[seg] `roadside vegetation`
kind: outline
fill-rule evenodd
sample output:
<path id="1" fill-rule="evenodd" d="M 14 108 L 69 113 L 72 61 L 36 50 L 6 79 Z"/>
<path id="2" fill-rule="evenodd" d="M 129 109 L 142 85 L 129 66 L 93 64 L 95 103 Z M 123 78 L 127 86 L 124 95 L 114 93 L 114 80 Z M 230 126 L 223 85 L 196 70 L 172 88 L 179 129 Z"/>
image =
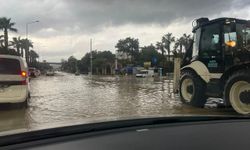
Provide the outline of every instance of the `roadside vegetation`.
<path id="1" fill-rule="evenodd" d="M 119 71 L 127 67 L 141 67 L 145 66 L 145 63 L 150 64 L 150 67 L 161 68 L 163 69 L 163 74 L 173 71 L 173 57 L 182 57 L 185 51 L 190 45 L 192 41 L 192 37 L 190 35 L 184 34 L 180 38 L 176 38 L 172 33 L 166 33 L 157 43 L 141 46 L 139 40 L 139 39 L 131 37 L 124 38 L 119 40 L 115 46 L 116 51 L 115 54 L 108 50 L 100 50 L 92 51 L 92 59 L 93 69 L 92 67 L 93 74 L 112 74 L 118 71 L 115 69 L 119 69 Z M 42 68 L 40 67 L 44 65 L 39 64 L 38 60 L 39 56 L 33 48 L 33 42 L 28 39 L 20 37 L 21 36 L 9 38 L 9 32 L 17 33 L 19 30 L 15 28 L 15 22 L 12 21 L 11 18 L 1 17 L 0 20 L 0 30 L 2 31 L 2 35 L 0 32 L 0 54 L 7 54 L 20 56 L 24 58 L 29 66 L 32 67 Z M 79 61 L 75 57 L 71 56 L 66 60 L 62 60 L 62 70 L 67 72 L 74 73 L 77 71 L 87 74 L 90 70 L 90 64 L 91 56 L 90 52 L 84 55 Z"/>
<path id="2" fill-rule="evenodd" d="M 112 74 L 115 72 L 116 64 L 117 62 L 117 69 L 121 70 L 127 67 L 144 67 L 146 62 L 152 67 L 159 68 L 163 68 L 163 74 L 169 72 L 173 72 L 173 63 L 174 57 L 182 57 L 186 50 L 191 46 L 192 40 L 191 35 L 184 34 L 179 38 L 174 37 L 172 33 L 167 33 L 162 37 L 160 41 L 159 41 L 154 44 L 147 45 L 145 46 L 141 46 L 137 38 L 128 37 L 124 39 L 120 39 L 115 46 L 116 52 L 114 55 L 110 50 L 102 51 L 92 51 L 93 74 Z M 81 73 L 87 74 L 90 70 L 90 61 L 91 57 L 90 52 L 82 56 L 81 60 L 77 60 L 74 56 L 70 56 L 67 60 L 62 60 L 62 70 L 67 72 L 74 73 L 78 68 Z"/>
<path id="3" fill-rule="evenodd" d="M 26 61 L 29 66 L 34 66 L 32 67 L 38 66 L 38 61 L 36 60 L 40 57 L 39 56 L 32 48 L 33 48 L 33 44 L 31 40 L 24 38 L 19 37 L 21 36 L 15 37 L 14 36 L 11 40 L 9 37 L 9 32 L 12 32 L 17 33 L 18 31 L 19 30 L 15 28 L 15 22 L 12 21 L 11 18 L 1 17 L 0 20 L 0 29 L 2 32 L 2 34 L 0 34 L 0 54 L 7 54 L 19 56 L 23 57 Z"/>

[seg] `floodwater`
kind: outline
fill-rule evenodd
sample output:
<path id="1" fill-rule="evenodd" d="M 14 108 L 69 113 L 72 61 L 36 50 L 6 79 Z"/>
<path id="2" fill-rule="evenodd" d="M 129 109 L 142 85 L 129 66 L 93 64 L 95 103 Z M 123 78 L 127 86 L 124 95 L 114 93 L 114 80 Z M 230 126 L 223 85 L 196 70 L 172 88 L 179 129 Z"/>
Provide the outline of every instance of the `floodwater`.
<path id="1" fill-rule="evenodd" d="M 171 79 L 164 78 L 160 79 L 148 78 L 137 78 L 130 76 L 94 76 L 92 77 L 84 75 L 76 76 L 72 74 L 59 72 L 54 76 L 41 76 L 31 80 L 31 97 L 28 108 L 20 109 L 8 109 L 0 110 L 0 131 L 13 130 L 31 130 L 48 127 L 51 125 L 59 126 L 68 124 L 83 123 L 133 118 L 144 117 L 156 117 L 182 115 L 213 115 L 236 114 L 231 110 L 220 109 L 214 108 L 208 108 L 200 109 L 186 106 L 180 103 L 178 94 L 172 94 L 173 84 Z M 211 100 L 212 101 L 211 106 L 217 105 Z"/>

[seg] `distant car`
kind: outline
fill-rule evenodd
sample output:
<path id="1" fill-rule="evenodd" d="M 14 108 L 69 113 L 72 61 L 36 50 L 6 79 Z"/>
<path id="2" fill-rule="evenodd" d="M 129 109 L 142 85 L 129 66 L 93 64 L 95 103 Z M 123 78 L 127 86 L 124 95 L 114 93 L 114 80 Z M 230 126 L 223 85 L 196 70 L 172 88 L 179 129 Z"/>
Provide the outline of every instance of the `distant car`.
<path id="1" fill-rule="evenodd" d="M 153 77 L 154 75 L 154 71 L 152 70 L 141 70 L 140 72 L 136 74 L 136 77 L 141 77 L 142 78 L 149 77 Z"/>
<path id="2" fill-rule="evenodd" d="M 29 70 L 29 76 L 32 77 L 37 77 L 41 75 L 41 74 L 40 70 L 33 67 L 30 67 Z"/>
<path id="3" fill-rule="evenodd" d="M 41 75 L 41 71 L 38 69 L 36 69 L 35 72 L 36 76 L 40 76 Z"/>
<path id="4" fill-rule="evenodd" d="M 21 103 L 25 102 L 26 103 L 29 97 L 29 85 L 28 72 L 28 68 L 26 63 L 21 57 L 17 56 L 4 55 L 0 55 L 0 103 Z"/>
<path id="5" fill-rule="evenodd" d="M 79 70 L 78 72 L 77 70 L 75 73 L 76 76 L 79 76 L 80 74 Z"/>
<path id="6" fill-rule="evenodd" d="M 38 68 L 36 71 L 38 76 L 42 75 L 41 74 L 41 72 Z"/>
<path id="7" fill-rule="evenodd" d="M 54 70 L 49 70 L 46 72 L 46 76 L 54 76 L 55 73 Z"/>

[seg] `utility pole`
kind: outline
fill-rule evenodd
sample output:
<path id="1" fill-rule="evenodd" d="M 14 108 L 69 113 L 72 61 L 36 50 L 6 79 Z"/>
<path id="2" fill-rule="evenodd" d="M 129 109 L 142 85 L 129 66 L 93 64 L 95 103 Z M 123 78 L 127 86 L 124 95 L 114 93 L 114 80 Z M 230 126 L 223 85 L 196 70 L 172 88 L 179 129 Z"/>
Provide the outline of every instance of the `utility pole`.
<path id="1" fill-rule="evenodd" d="M 26 39 L 28 39 L 28 23 L 26 23 Z"/>
<path id="2" fill-rule="evenodd" d="M 180 65 L 181 59 L 179 57 L 175 57 L 177 58 L 174 58 L 174 77 L 173 82 L 174 80 L 173 87 L 173 91 L 174 93 L 178 93 L 179 91 L 178 92 L 179 88 L 180 74 Z"/>
<path id="3" fill-rule="evenodd" d="M 29 28 L 28 28 L 30 24 L 38 23 L 39 22 L 37 19 L 36 21 L 28 22 L 26 24 L 26 38 L 27 42 L 26 40 L 26 46 L 28 50 L 26 54 L 26 51 L 25 54 L 25 59 L 28 65 L 30 65 L 29 62 L 29 60 L 27 56 L 29 55 L 27 54 L 28 52 L 29 54 L 29 48 L 27 44 L 28 44 L 28 33 L 29 29 L 28 31 Z"/>
<path id="4" fill-rule="evenodd" d="M 28 39 L 28 35 L 29 29 L 28 31 L 29 27 L 28 29 L 29 24 L 39 23 L 38 22 L 40 21 L 38 20 L 34 21 L 28 22 L 26 24 L 26 39 Z"/>
<path id="5" fill-rule="evenodd" d="M 117 56 L 118 54 L 116 52 L 115 61 L 115 74 L 117 74 L 118 66 L 118 61 L 117 58 L 118 60 Z"/>
<path id="6" fill-rule="evenodd" d="M 93 72 L 92 68 L 93 70 L 92 58 L 93 60 L 92 51 L 92 39 L 90 39 L 90 74 L 92 77 L 92 70 Z"/>

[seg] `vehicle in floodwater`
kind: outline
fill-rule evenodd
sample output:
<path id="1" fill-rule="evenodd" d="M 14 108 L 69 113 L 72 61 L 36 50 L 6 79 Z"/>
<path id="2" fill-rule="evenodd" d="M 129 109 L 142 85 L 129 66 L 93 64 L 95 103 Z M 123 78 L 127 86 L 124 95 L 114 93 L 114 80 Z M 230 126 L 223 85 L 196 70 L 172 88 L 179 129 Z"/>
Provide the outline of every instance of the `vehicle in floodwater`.
<path id="1" fill-rule="evenodd" d="M 179 88 L 181 100 L 184 104 L 186 104 L 197 107 L 203 107 L 208 97 L 224 98 L 224 106 L 228 107 L 232 106 L 235 111 L 245 115 L 250 114 L 250 68 L 250 20 L 245 20 L 233 18 L 221 18 L 210 20 L 207 18 L 201 18 L 196 20 L 196 24 L 193 28 L 194 38 L 193 46 L 188 49 L 183 60 L 183 64 L 181 69 L 180 90 Z"/>
<path id="2" fill-rule="evenodd" d="M 150 77 L 154 77 L 154 70 L 140 70 L 139 73 L 136 74 L 136 77 L 141 78 Z"/>
<path id="3" fill-rule="evenodd" d="M 27 103 L 29 96 L 30 91 L 29 86 L 28 68 L 26 63 L 22 58 L 18 56 L 4 55 L 0 55 L 0 104 L 3 103 Z"/>
<path id="4" fill-rule="evenodd" d="M 46 71 L 46 76 L 54 76 L 55 74 L 54 70 L 50 70 Z"/>

